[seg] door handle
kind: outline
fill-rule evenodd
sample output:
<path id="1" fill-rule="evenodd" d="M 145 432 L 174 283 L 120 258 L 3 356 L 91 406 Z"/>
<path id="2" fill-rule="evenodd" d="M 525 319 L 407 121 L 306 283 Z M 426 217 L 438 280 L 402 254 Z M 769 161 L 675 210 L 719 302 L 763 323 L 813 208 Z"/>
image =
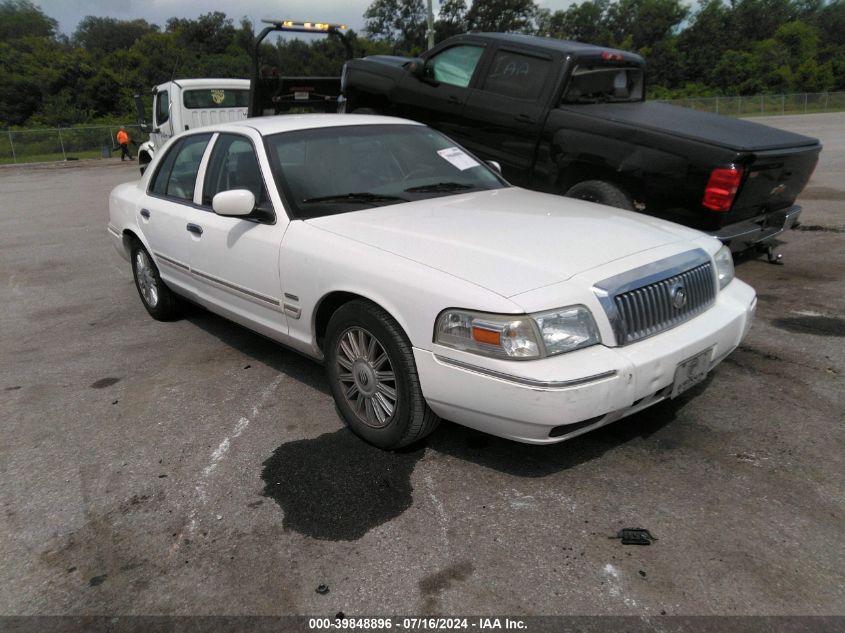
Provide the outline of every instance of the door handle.
<path id="1" fill-rule="evenodd" d="M 148 219 L 150 218 L 150 211 L 147 209 L 140 209 L 140 214 L 143 218 Z"/>
<path id="2" fill-rule="evenodd" d="M 535 123 L 536 119 L 526 114 L 519 114 L 514 116 L 514 119 L 521 122 L 530 123 Z"/>
<path id="3" fill-rule="evenodd" d="M 198 236 L 202 236 L 203 230 L 199 225 L 191 223 L 187 223 L 186 230 Z"/>

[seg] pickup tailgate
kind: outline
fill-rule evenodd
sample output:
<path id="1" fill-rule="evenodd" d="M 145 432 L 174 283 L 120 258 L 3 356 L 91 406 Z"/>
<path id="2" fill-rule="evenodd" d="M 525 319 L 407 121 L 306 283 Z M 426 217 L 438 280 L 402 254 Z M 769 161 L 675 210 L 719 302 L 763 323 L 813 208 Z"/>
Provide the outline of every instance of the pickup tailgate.
<path id="1" fill-rule="evenodd" d="M 767 212 L 790 207 L 809 181 L 818 160 L 821 145 L 809 147 L 755 153 L 750 164 L 729 216 L 732 221 L 744 220 Z"/>

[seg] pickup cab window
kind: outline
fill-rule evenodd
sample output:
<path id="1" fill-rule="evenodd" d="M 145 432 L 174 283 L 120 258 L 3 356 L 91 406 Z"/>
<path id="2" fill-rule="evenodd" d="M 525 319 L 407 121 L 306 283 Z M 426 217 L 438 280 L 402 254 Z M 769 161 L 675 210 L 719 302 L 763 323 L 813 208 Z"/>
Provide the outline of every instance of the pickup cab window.
<path id="1" fill-rule="evenodd" d="M 530 100 L 538 98 L 548 77 L 551 64 L 550 60 L 507 51 L 498 51 L 494 56 L 493 61 L 481 89 L 485 91 L 494 93 L 509 97 Z"/>
<path id="2" fill-rule="evenodd" d="M 561 102 L 569 104 L 584 103 L 619 102 L 632 102 L 641 101 L 643 97 L 643 72 L 641 68 L 577 65 L 574 70 L 568 87 Z"/>
<path id="3" fill-rule="evenodd" d="M 189 202 L 192 201 L 200 163 L 206 147 L 212 134 L 201 134 L 187 137 L 176 143 L 169 151 L 162 161 L 156 173 L 153 177 L 149 192 L 157 195 Z"/>
<path id="4" fill-rule="evenodd" d="M 436 81 L 460 87 L 468 87 L 476 67 L 483 52 L 483 48 L 479 46 L 467 45 L 459 45 L 447 49 L 432 57 L 426 64 L 426 74 Z"/>

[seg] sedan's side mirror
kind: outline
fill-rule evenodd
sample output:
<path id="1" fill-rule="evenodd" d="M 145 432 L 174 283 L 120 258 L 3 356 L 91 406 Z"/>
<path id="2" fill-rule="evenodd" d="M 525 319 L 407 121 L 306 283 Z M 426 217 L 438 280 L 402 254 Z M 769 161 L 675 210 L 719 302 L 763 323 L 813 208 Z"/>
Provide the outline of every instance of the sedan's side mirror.
<path id="1" fill-rule="evenodd" d="M 254 194 L 246 189 L 235 189 L 217 193 L 212 200 L 212 208 L 217 215 L 228 216 L 241 217 L 250 215 L 255 208 L 256 202 Z"/>
<path id="2" fill-rule="evenodd" d="M 502 169 L 501 164 L 497 161 L 491 160 L 487 160 L 486 163 L 495 171 L 500 175 L 502 175 Z"/>

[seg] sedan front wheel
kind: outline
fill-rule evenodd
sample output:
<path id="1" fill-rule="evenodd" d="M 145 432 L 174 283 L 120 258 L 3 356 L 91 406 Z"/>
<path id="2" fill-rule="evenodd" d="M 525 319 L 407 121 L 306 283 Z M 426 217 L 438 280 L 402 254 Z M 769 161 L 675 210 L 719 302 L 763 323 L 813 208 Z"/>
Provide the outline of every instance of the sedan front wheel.
<path id="1" fill-rule="evenodd" d="M 423 397 L 410 343 L 398 324 L 384 309 L 365 301 L 353 301 L 337 309 L 329 323 L 325 342 L 327 376 L 338 410 L 352 431 L 370 443 L 385 449 L 400 448 L 424 437 L 436 429 L 439 419 L 428 406 Z"/>

